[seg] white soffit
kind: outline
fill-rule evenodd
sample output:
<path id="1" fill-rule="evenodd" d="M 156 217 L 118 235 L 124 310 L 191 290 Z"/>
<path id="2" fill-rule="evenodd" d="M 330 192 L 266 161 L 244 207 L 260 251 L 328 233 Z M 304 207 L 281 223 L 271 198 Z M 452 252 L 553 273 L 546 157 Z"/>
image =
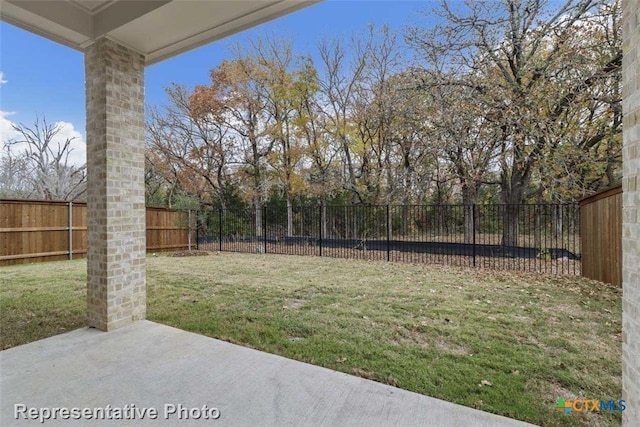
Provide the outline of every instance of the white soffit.
<path id="1" fill-rule="evenodd" d="M 0 0 L 0 16 L 2 20 L 55 41 L 82 51 L 97 39 L 106 36 L 145 55 L 147 65 L 151 64 L 271 20 L 316 3 L 322 0 Z"/>

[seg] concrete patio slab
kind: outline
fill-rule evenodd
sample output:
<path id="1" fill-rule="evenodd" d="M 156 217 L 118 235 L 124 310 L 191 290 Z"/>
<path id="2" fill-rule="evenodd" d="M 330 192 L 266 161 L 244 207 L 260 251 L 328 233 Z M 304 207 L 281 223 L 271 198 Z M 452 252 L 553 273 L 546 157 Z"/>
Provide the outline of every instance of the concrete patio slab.
<path id="1" fill-rule="evenodd" d="M 85 328 L 0 352 L 0 426 L 54 425 L 163 426 L 167 425 L 274 426 L 376 426 L 380 425 L 481 426 L 523 426 L 527 424 L 341 373 L 235 345 L 148 321 L 140 321 L 112 332 L 104 332 Z M 58 409 L 55 419 L 36 419 L 54 415 L 55 408 L 68 408 L 70 412 Z"/>

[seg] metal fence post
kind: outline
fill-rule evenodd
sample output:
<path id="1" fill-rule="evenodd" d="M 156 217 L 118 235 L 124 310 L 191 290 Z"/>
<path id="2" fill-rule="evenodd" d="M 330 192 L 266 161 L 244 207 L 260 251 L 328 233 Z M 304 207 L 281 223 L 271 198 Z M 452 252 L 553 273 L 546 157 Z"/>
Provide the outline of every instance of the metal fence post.
<path id="1" fill-rule="evenodd" d="M 389 263 L 390 259 L 390 238 L 391 234 L 390 211 L 390 207 L 388 203 L 386 206 L 386 219 L 387 229 L 386 244 L 387 260 Z"/>
<path id="2" fill-rule="evenodd" d="M 223 210 L 221 206 L 219 209 L 219 251 L 222 252 L 222 241 L 223 225 L 222 218 L 223 214 Z"/>
<path id="3" fill-rule="evenodd" d="M 267 206 L 263 206 L 263 231 L 263 245 L 264 245 L 263 249 L 263 253 L 267 254 Z"/>
<path id="4" fill-rule="evenodd" d="M 472 218 L 473 250 L 473 266 L 476 267 L 476 221 L 477 209 L 477 205 L 474 203 L 472 206 Z"/>
<path id="5" fill-rule="evenodd" d="M 319 256 L 322 257 L 322 249 L 323 229 L 323 223 L 324 225 L 323 218 L 323 207 L 321 203 L 320 207 L 319 220 Z"/>
<path id="6" fill-rule="evenodd" d="M 68 256 L 69 260 L 73 260 L 73 203 L 71 200 L 68 204 Z"/>

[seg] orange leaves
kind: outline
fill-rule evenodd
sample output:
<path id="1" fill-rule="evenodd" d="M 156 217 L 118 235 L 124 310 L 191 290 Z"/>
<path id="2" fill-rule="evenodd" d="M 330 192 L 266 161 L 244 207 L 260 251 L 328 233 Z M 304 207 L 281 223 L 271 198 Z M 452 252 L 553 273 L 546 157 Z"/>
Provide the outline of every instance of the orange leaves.
<path id="1" fill-rule="evenodd" d="M 203 116 L 208 113 L 211 109 L 214 103 L 214 95 L 212 89 L 208 87 L 204 86 L 196 86 L 192 95 L 189 100 L 189 107 L 191 116 L 195 118 Z"/>

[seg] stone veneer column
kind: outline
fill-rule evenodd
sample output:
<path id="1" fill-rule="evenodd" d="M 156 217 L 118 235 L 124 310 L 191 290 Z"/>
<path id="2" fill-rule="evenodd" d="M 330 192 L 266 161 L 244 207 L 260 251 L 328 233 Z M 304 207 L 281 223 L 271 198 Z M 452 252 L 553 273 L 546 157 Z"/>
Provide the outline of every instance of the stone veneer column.
<path id="1" fill-rule="evenodd" d="M 144 56 L 103 37 L 85 49 L 86 107 L 87 120 L 86 124 L 88 171 L 87 210 L 87 262 L 88 280 L 87 287 L 88 325 L 106 331 L 115 329 L 146 317 L 146 285 L 145 258 L 146 246 L 144 164 Z"/>
<path id="2" fill-rule="evenodd" d="M 623 413 L 623 426 L 640 426 L 640 21 L 640 0 L 623 0 L 623 65 L 623 184 L 623 318 L 623 398 L 626 402 L 626 409 Z"/>

